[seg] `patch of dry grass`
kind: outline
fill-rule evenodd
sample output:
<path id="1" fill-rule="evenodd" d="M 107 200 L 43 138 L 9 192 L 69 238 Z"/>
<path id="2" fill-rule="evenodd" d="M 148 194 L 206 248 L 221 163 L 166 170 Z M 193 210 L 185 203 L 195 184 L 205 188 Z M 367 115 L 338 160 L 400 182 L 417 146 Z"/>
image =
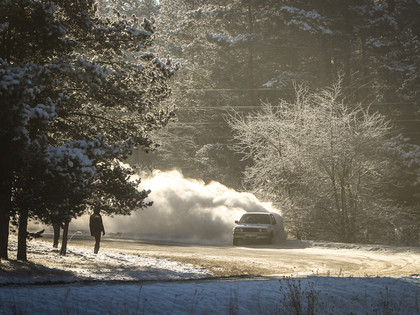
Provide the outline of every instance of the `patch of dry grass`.
<path id="1" fill-rule="evenodd" d="M 242 276 L 246 275 L 251 276 L 255 276 L 268 275 L 273 274 L 273 270 L 261 264 L 246 260 L 239 261 L 225 260 L 218 258 L 214 258 L 206 256 L 204 257 L 200 257 L 196 255 L 192 256 L 170 255 L 160 255 L 145 253 L 144 255 L 155 258 L 159 258 L 171 260 L 176 261 L 182 263 L 186 263 L 196 265 L 211 271 L 214 275 L 216 277 Z"/>

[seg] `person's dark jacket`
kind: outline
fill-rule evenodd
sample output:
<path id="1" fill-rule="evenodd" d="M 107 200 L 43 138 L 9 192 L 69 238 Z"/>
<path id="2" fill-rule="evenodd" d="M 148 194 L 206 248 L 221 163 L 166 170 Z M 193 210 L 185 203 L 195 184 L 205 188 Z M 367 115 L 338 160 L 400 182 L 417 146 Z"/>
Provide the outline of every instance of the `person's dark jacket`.
<path id="1" fill-rule="evenodd" d="M 105 232 L 104 227 L 101 215 L 99 214 L 92 214 L 90 217 L 90 225 L 89 223 L 91 235 L 92 236 L 100 235 L 102 231 L 104 234 Z"/>

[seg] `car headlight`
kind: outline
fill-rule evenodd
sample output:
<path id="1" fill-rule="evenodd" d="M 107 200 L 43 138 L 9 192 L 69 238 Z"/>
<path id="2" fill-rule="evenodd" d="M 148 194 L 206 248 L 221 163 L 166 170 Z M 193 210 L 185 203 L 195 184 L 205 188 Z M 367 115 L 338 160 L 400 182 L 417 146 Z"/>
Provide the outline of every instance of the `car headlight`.
<path id="1" fill-rule="evenodd" d="M 236 227 L 235 232 L 243 232 L 243 229 L 239 228 L 237 228 Z"/>

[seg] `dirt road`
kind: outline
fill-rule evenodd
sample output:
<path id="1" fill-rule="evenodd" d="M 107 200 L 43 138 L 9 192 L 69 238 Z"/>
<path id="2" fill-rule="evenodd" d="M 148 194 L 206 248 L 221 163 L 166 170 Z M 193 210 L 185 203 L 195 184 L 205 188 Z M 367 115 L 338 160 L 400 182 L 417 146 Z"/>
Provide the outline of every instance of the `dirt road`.
<path id="1" fill-rule="evenodd" d="M 279 244 L 267 245 L 225 246 L 194 245 L 166 242 L 157 242 L 130 240 L 112 239 L 104 238 L 101 243 L 102 248 L 114 251 L 122 251 L 132 254 L 145 255 L 160 258 L 164 258 L 197 265 L 204 267 L 213 272 L 215 276 L 262 275 L 281 275 L 297 277 L 311 275 L 348 276 L 358 277 L 375 276 L 383 276 L 396 277 L 420 274 L 420 248 L 405 248 L 377 246 L 352 246 L 340 244 L 304 242 L 289 240 Z M 81 239 L 73 239 L 70 246 L 93 246 L 93 240 Z"/>

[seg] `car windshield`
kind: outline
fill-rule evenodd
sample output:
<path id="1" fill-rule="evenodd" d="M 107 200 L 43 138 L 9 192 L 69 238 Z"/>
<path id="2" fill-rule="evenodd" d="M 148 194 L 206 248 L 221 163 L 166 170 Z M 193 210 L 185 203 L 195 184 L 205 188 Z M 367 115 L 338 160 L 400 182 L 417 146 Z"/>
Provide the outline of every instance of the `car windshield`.
<path id="1" fill-rule="evenodd" d="M 240 223 L 251 224 L 271 224 L 270 220 L 269 215 L 261 214 L 244 214 L 240 220 Z"/>

